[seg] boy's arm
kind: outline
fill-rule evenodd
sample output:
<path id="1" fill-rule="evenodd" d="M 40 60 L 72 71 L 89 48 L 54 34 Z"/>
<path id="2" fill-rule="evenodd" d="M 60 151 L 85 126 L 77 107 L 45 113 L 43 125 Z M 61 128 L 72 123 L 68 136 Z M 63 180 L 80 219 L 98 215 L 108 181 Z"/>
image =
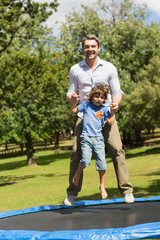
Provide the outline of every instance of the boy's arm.
<path id="1" fill-rule="evenodd" d="M 113 110 L 111 110 L 111 116 L 107 118 L 107 122 L 111 125 L 113 125 L 115 121 L 115 111 Z"/>
<path id="2" fill-rule="evenodd" d="M 70 109 L 71 113 L 73 113 L 74 114 L 79 112 L 78 108 L 76 104 L 72 104 L 71 107 L 71 111 Z"/>

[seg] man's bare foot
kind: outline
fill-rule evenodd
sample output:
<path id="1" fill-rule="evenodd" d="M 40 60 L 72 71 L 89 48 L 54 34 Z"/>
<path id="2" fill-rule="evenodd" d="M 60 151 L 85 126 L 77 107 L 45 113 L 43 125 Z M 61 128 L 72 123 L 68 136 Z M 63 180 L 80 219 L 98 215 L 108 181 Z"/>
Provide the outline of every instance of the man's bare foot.
<path id="1" fill-rule="evenodd" d="M 80 175 L 76 170 L 76 172 L 74 176 L 72 181 L 75 186 L 78 187 L 79 183 Z"/>
<path id="2" fill-rule="evenodd" d="M 101 195 L 102 199 L 106 199 L 108 196 L 107 192 L 106 192 L 105 188 L 100 186 Z"/>

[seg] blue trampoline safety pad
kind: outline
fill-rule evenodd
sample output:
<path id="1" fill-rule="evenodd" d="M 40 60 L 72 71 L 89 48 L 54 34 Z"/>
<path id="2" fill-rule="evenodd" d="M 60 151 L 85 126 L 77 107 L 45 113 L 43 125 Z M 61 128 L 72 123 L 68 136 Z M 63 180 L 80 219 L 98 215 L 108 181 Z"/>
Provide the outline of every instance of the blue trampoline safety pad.
<path id="1" fill-rule="evenodd" d="M 152 238 L 156 238 L 160 237 L 160 222 L 156 223 L 153 223 L 137 225 L 132 227 L 121 228 L 113 229 L 95 229 L 91 230 L 71 231 L 60 231 L 48 232 L 32 231 L 14 230 L 8 231 L 4 231 L 0 230 L 0 239 L 7 240 L 50 240 L 55 239 L 60 240 L 64 239 L 69 240 L 73 239 L 75 240 L 79 239 L 84 240 L 94 239 L 99 240 L 118 240 L 137 239 Z"/>
<path id="2" fill-rule="evenodd" d="M 160 220 L 159 222 L 155 222 L 140 224 L 128 227 L 118 228 L 97 229 L 79 230 L 52 231 L 41 231 L 19 230 L 0 230 L 0 240 L 37 240 L 66 239 L 68 240 L 73 239 L 81 239 L 86 240 L 90 239 L 103 240 L 118 240 L 137 239 L 141 239 L 148 238 L 152 239 L 156 238 L 160 238 Z M 58 205 L 39 206 L 21 210 L 11 211 L 4 212 L 0 213 L 0 219 L 11 217 L 19 215 L 37 212 L 46 211 L 56 210 L 61 209 L 78 207 L 98 205 L 116 204 L 120 203 L 124 203 L 123 197 L 118 199 L 101 200 L 93 201 L 81 201 L 75 202 L 72 206 Z M 146 198 L 135 198 L 135 202 L 158 201 L 160 201 L 160 196 L 156 197 Z M 160 213 L 159 209 L 157 209 L 157 214 Z"/>

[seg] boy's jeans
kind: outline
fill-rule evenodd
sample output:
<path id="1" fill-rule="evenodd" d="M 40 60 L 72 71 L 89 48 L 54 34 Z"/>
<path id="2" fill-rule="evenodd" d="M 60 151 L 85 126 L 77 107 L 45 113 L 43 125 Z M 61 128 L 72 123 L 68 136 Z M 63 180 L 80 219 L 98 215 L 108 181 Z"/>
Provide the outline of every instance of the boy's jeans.
<path id="1" fill-rule="evenodd" d="M 92 156 L 92 152 L 94 152 L 94 156 L 96 160 L 96 169 L 97 171 L 102 170 L 106 170 L 106 166 L 105 151 L 104 139 L 103 135 L 99 136 L 90 136 L 84 135 L 80 137 L 81 141 L 82 158 L 80 159 L 80 163 L 86 167 L 87 167 L 90 165 Z"/>
<path id="2" fill-rule="evenodd" d="M 125 154 L 122 148 L 122 144 L 116 120 L 115 123 L 111 126 L 106 122 L 103 127 L 102 133 L 103 133 L 106 148 L 112 158 L 114 166 L 117 179 L 118 187 L 121 194 L 124 194 L 133 192 L 133 190 L 132 186 L 129 182 L 129 177 L 127 165 L 126 166 Z M 73 146 L 73 150 L 71 156 L 70 166 L 69 181 L 70 185 L 67 189 L 67 194 L 76 196 L 79 194 L 77 193 L 81 191 L 82 184 L 83 174 L 81 176 L 78 187 L 75 186 L 72 182 L 73 177 L 78 167 L 81 158 L 81 154 L 80 137 L 82 130 L 82 119 L 80 118 L 79 117 L 76 123 L 74 134 Z"/>

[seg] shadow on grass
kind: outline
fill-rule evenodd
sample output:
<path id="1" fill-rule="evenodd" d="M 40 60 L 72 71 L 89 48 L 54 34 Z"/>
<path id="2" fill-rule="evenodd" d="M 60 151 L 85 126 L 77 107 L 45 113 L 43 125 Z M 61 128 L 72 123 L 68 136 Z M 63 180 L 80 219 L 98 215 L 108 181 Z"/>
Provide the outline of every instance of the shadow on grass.
<path id="1" fill-rule="evenodd" d="M 67 176 L 69 175 L 67 174 L 41 174 L 39 175 L 26 175 L 17 177 L 12 175 L 2 176 L 0 176 L 0 187 L 7 186 L 7 185 L 11 185 L 21 183 L 27 180 L 32 178 L 36 178 L 37 176 L 48 177 L 46 178 L 53 177 L 60 177 L 68 175 Z"/>
<path id="2" fill-rule="evenodd" d="M 150 185 L 146 188 L 134 187 L 134 191 L 133 193 L 135 198 L 145 198 L 149 196 L 160 196 L 160 187 L 159 189 L 160 183 L 160 179 L 156 179 L 158 180 L 152 180 Z M 123 198 L 123 195 L 120 194 L 118 188 L 107 188 L 106 190 L 108 194 L 108 199 Z M 79 197 L 76 198 L 76 201 L 83 200 L 99 200 L 101 199 L 101 195 L 100 192 L 92 195 L 90 195 Z"/>
<path id="3" fill-rule="evenodd" d="M 155 175 L 160 176 L 160 171 L 158 169 L 157 171 L 146 174 L 142 175 L 145 176 L 151 176 Z"/>
<path id="4" fill-rule="evenodd" d="M 120 192 L 119 194 L 118 188 L 107 188 L 106 190 L 108 194 L 108 199 L 119 198 L 121 197 Z M 96 194 L 79 197 L 76 198 L 76 201 L 85 200 L 99 200 L 101 199 L 101 195 L 99 190 L 99 193 L 96 193 Z"/>
<path id="5" fill-rule="evenodd" d="M 144 147 L 145 148 L 141 147 L 143 148 L 138 148 L 138 152 L 134 153 L 136 152 L 133 153 L 131 152 L 127 153 L 129 152 L 126 150 L 125 151 L 126 158 L 127 160 L 131 158 L 139 157 L 144 156 L 153 155 L 160 154 L 160 146 L 157 146 L 150 149 L 147 149 Z M 106 152 L 106 159 L 107 163 L 113 162 L 112 161 L 112 160 L 108 152 Z M 136 149 L 129 149 L 129 151 L 131 150 L 135 151 L 134 150 L 136 151 Z"/>
<path id="6" fill-rule="evenodd" d="M 64 153 L 60 153 L 56 154 L 54 152 L 51 154 L 50 154 L 43 156 L 35 156 L 35 160 L 38 165 L 48 165 L 53 162 L 68 159 L 70 159 L 71 151 L 65 151 Z M 15 157 L 8 158 L 12 161 L 9 162 L 0 164 L 0 170 L 4 170 L 3 171 L 7 170 L 11 170 L 16 169 L 27 166 L 27 156 L 25 155 L 23 159 L 18 160 L 17 161 L 17 157 L 13 158 Z M 126 159 L 129 159 L 134 157 L 145 156 L 153 154 L 160 154 L 160 147 L 154 147 L 150 149 L 140 148 L 138 153 L 127 153 L 126 151 Z M 107 152 L 106 157 L 107 162 L 112 162 L 112 159 L 110 158 L 108 153 Z M 24 160 L 25 157 L 26 160 Z M 22 159 L 22 156 L 21 157 Z"/>
<path id="7" fill-rule="evenodd" d="M 70 153 L 70 151 L 68 152 L 61 153 L 57 154 L 53 154 L 55 153 L 49 155 L 43 156 L 36 156 L 35 160 L 38 165 L 47 165 L 51 163 L 52 162 L 63 160 L 70 158 L 71 151 Z"/>
<path id="8" fill-rule="evenodd" d="M 47 165 L 53 162 L 63 160 L 69 158 L 70 158 L 70 151 L 68 152 L 56 154 L 51 154 L 44 156 L 37 156 L 36 155 L 35 160 L 37 164 L 38 165 Z M 11 161 L 9 162 L 0 164 L 0 169 L 1 171 L 17 169 L 22 167 L 26 167 L 27 165 L 27 157 L 26 155 L 26 160 L 22 159 L 21 161 L 21 159 L 18 161 L 16 156 L 16 160 L 14 160 L 14 157 L 10 158 Z"/>
<path id="9" fill-rule="evenodd" d="M 49 178 L 50 177 L 59 177 L 68 176 L 68 172 L 67 174 L 42 174 L 38 176 L 40 176 Z"/>
<path id="10" fill-rule="evenodd" d="M 16 184 L 22 182 L 23 182 L 28 179 L 35 178 L 35 175 L 29 175 L 18 177 L 10 175 L 6 176 L 0 176 L 0 187 L 10 185 Z"/>
<path id="11" fill-rule="evenodd" d="M 12 161 L 10 162 L 0 164 L 0 169 L 1 171 L 10 170 L 17 169 L 23 167 L 27 165 L 27 160 L 21 160 L 17 161 L 17 157 L 15 162 L 14 159 L 14 158 L 10 160 Z"/>
<path id="12" fill-rule="evenodd" d="M 146 149 L 145 147 L 139 148 L 139 151 L 141 152 L 133 153 L 128 153 L 126 150 L 126 157 L 127 159 L 132 158 L 143 156 L 151 155 L 155 154 L 153 155 L 158 154 L 160 154 L 160 146 L 155 146 L 157 147 L 154 147 L 150 149 Z"/>
<path id="13" fill-rule="evenodd" d="M 148 194 L 150 194 L 151 192 L 151 194 L 156 196 L 160 196 L 160 179 L 155 179 L 157 180 L 152 180 L 152 182 L 148 187 L 146 190 L 147 190 Z"/>

